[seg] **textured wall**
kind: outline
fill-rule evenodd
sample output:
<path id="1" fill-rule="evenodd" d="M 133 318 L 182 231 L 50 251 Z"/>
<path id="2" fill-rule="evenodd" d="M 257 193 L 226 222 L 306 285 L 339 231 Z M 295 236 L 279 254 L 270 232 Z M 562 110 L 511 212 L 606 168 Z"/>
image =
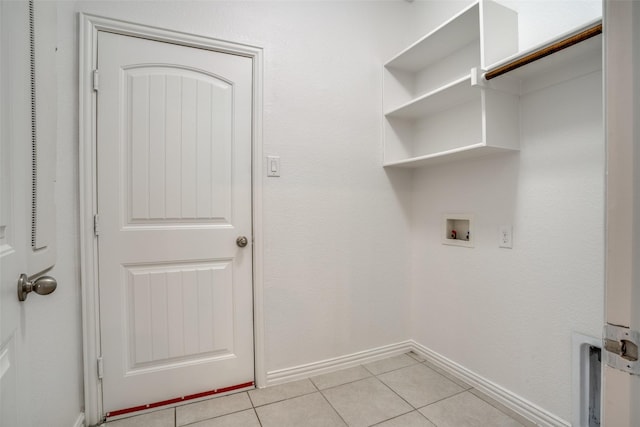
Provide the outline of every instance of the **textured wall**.
<path id="1" fill-rule="evenodd" d="M 571 397 L 571 335 L 573 331 L 596 337 L 600 335 L 603 319 L 604 239 L 604 149 L 602 129 L 601 72 L 597 72 L 526 95 L 521 98 L 521 152 L 419 170 L 414 178 L 415 202 L 413 212 L 413 337 L 422 344 L 516 394 L 565 419 L 570 419 Z M 446 246 L 440 243 L 442 214 L 449 212 L 469 212 L 475 215 L 475 249 Z M 513 249 L 498 249 L 498 226 L 513 224 Z"/>
<path id="2" fill-rule="evenodd" d="M 597 336 L 601 320 L 603 164 L 597 74 L 568 85 L 531 94 L 523 101 L 523 150 L 520 154 L 438 167 L 410 172 L 381 169 L 381 63 L 458 10 L 457 2 L 201 2 L 63 1 L 58 3 L 58 181 L 57 185 L 59 260 L 55 271 L 64 303 L 41 318 L 69 328 L 61 336 L 51 333 L 32 348 L 46 352 L 51 344 L 57 371 L 32 380 L 42 403 L 34 414 L 34 425 L 58 416 L 52 425 L 69 425 L 81 409 L 80 319 L 78 221 L 77 57 L 77 15 L 79 11 L 260 46 L 265 48 L 264 81 L 264 152 L 282 157 L 282 177 L 264 180 L 266 368 L 269 372 L 412 338 L 559 415 L 568 418 L 569 333 L 572 329 Z M 474 249 L 443 247 L 434 238 L 441 211 L 460 210 L 476 212 L 478 246 Z M 495 227 L 506 221 L 514 224 L 514 250 L 497 250 Z M 571 113 L 577 104 L 584 116 Z M 553 112 L 568 119 L 562 123 Z"/>
<path id="3" fill-rule="evenodd" d="M 571 335 L 573 331 L 596 337 L 600 337 L 603 320 L 604 252 L 604 147 L 602 120 L 602 73 L 595 72 L 576 79 L 525 94 L 520 101 L 520 152 L 417 170 L 413 182 L 412 235 L 413 278 L 411 336 L 418 342 L 558 416 L 571 420 Z M 544 2 L 524 0 L 500 2 L 519 11 L 519 48 L 526 49 L 599 16 L 601 4 L 590 1 Z M 449 212 L 474 213 L 476 245 L 474 249 L 446 246 L 440 243 L 442 215 Z M 514 249 L 498 249 L 498 229 L 499 225 L 513 225 Z M 459 8 L 467 2 L 456 2 Z"/>
<path id="4" fill-rule="evenodd" d="M 282 156 L 281 178 L 264 178 L 264 271 L 266 367 L 270 371 L 356 352 L 408 339 L 409 253 L 408 213 L 402 201 L 407 195 L 409 176 L 385 172 L 381 167 L 381 63 L 419 35 L 403 28 L 413 9 L 405 2 L 179 2 L 58 2 L 59 131 L 57 195 L 61 260 L 56 271 L 67 287 L 78 292 L 78 256 L 77 15 L 79 11 L 264 47 L 264 153 Z M 79 295 L 65 306 L 79 323 Z M 76 363 L 71 382 L 81 381 L 81 366 Z"/>

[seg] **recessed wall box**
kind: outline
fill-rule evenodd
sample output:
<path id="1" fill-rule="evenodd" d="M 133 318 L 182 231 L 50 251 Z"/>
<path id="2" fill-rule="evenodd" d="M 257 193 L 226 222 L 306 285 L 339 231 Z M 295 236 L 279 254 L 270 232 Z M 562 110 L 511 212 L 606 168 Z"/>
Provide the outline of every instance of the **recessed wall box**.
<path id="1" fill-rule="evenodd" d="M 473 215 L 469 214 L 445 214 L 443 217 L 442 232 L 442 244 L 468 247 L 474 247 Z"/>

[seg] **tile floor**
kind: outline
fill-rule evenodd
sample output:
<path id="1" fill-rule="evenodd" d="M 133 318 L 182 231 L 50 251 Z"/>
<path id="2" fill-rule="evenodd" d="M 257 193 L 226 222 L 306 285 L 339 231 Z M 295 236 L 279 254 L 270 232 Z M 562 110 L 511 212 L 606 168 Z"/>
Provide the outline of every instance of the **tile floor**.
<path id="1" fill-rule="evenodd" d="M 339 371 L 281 385 L 206 400 L 107 423 L 107 427 L 313 427 L 353 426 L 406 427 L 465 427 L 469 426 L 496 427 L 534 426 L 530 422 L 457 379 L 446 374 L 414 353 L 408 353 Z"/>

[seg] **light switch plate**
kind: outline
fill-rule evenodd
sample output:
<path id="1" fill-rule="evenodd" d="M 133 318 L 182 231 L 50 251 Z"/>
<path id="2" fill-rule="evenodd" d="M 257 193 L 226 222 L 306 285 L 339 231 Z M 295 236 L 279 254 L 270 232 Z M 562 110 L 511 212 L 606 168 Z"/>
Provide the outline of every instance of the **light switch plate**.
<path id="1" fill-rule="evenodd" d="M 270 177 L 279 177 L 280 175 L 280 157 L 278 156 L 267 156 L 267 176 Z"/>

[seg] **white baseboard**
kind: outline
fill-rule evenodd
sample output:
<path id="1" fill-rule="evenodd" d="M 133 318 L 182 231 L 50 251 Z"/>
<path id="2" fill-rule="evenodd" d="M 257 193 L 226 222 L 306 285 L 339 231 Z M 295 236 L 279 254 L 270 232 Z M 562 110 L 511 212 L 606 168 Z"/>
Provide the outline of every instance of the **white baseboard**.
<path id="1" fill-rule="evenodd" d="M 413 341 L 406 341 L 351 354 L 334 358 L 288 368 L 267 372 L 267 386 L 298 380 L 351 367 L 407 352 L 411 350 Z"/>
<path id="2" fill-rule="evenodd" d="M 77 418 L 73 425 L 73 427 L 85 427 L 85 415 L 84 413 L 80 413 Z"/>
<path id="3" fill-rule="evenodd" d="M 429 362 L 451 375 L 460 379 L 497 402 L 519 414 L 523 417 L 540 426 L 547 427 L 571 427 L 570 423 L 562 419 L 504 388 L 484 378 L 447 358 L 412 340 L 398 343 L 321 361 L 273 371 L 267 372 L 267 386 L 303 379 L 351 367 L 411 351 L 422 356 Z"/>
<path id="4" fill-rule="evenodd" d="M 488 380 L 439 354 L 416 342 L 411 339 L 411 350 L 427 359 L 427 361 L 438 367 L 448 373 L 464 381 L 479 391 L 538 425 L 546 427 L 571 427 L 570 423 L 562 419 L 504 388 Z"/>

